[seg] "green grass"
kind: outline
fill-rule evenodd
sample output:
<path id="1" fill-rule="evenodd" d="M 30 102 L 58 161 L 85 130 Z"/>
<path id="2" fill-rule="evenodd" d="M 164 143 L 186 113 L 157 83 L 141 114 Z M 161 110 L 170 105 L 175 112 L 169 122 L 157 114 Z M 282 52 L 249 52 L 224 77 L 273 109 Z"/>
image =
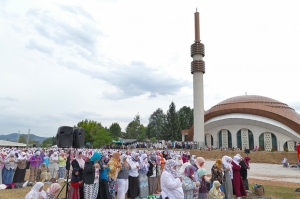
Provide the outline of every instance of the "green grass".
<path id="1" fill-rule="evenodd" d="M 300 197 L 300 192 L 295 192 L 295 189 L 297 188 L 288 187 L 288 185 L 286 186 L 267 185 L 262 185 L 264 186 L 265 193 L 265 197 L 269 197 L 273 199 L 299 199 Z M 251 187 L 253 187 L 253 184 L 251 184 Z M 300 185 L 299 186 L 300 188 Z"/>

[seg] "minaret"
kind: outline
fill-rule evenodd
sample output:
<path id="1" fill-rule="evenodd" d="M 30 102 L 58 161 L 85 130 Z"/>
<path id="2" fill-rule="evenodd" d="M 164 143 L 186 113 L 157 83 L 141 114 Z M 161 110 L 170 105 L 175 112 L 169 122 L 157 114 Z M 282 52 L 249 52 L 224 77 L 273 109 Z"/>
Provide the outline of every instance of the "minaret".
<path id="1" fill-rule="evenodd" d="M 194 135 L 193 140 L 197 142 L 199 142 L 199 148 L 204 146 L 205 141 L 204 138 L 204 102 L 203 79 L 203 75 L 205 72 L 205 63 L 203 60 L 204 55 L 205 57 L 204 50 L 204 46 L 200 41 L 200 30 L 199 17 L 199 13 L 196 8 L 196 12 L 194 13 L 195 21 L 195 40 L 194 44 L 191 45 L 191 58 L 192 56 L 193 60 L 191 63 L 191 72 L 193 75 L 193 86 L 194 108 Z"/>

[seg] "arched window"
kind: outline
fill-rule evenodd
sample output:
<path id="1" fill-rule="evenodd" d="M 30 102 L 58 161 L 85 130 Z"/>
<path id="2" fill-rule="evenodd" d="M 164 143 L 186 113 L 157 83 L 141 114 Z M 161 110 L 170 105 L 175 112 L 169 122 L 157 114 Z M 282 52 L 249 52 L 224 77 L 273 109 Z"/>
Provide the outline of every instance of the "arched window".
<path id="1" fill-rule="evenodd" d="M 276 136 L 272 133 L 271 132 L 272 147 L 273 150 L 276 151 L 278 150 L 277 144 L 277 140 Z M 264 135 L 264 133 L 262 133 L 259 137 L 259 146 L 260 150 L 265 150 Z"/>
<path id="2" fill-rule="evenodd" d="M 248 139 L 249 149 L 252 150 L 254 149 L 254 139 L 253 134 L 251 130 L 247 129 L 248 131 Z M 242 140 L 241 131 L 240 129 L 237 133 L 237 147 L 242 150 L 245 150 L 242 147 Z"/>
<path id="3" fill-rule="evenodd" d="M 232 148 L 232 136 L 230 131 L 228 129 L 227 131 L 227 136 L 228 144 L 228 148 Z M 218 134 L 219 138 L 219 148 L 222 148 L 222 130 L 220 130 Z"/>

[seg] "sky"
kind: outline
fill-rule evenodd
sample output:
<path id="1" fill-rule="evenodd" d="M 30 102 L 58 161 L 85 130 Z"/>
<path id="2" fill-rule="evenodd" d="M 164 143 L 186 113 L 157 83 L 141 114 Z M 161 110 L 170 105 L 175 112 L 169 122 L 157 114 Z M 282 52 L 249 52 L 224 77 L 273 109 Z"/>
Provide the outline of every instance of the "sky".
<path id="1" fill-rule="evenodd" d="M 190 47 L 194 41 L 194 13 L 197 7 L 200 14 L 200 38 L 205 47 L 204 102 L 205 110 L 228 98 L 241 95 L 262 95 L 286 103 L 300 113 L 299 73 L 300 69 L 299 53 L 300 39 L 300 1 L 255 1 L 228 1 L 135 0 L 98 0 L 80 1 L 72 0 L 32 1 L 0 0 L 0 134 L 25 133 L 30 129 L 32 134 L 47 137 L 54 136 L 59 126 L 73 126 L 83 119 L 95 120 L 108 127 L 114 122 L 118 122 L 123 131 L 136 114 L 140 114 L 142 124 L 147 125 L 149 116 L 159 107 L 166 112 L 172 100 L 176 105 L 177 110 L 184 106 L 193 107 L 193 84 L 190 69 Z"/>

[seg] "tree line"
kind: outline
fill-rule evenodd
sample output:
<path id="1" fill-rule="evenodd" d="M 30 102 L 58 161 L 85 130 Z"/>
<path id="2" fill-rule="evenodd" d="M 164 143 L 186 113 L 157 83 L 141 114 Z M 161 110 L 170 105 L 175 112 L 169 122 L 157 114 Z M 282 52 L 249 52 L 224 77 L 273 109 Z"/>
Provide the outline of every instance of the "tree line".
<path id="1" fill-rule="evenodd" d="M 144 126 L 141 122 L 139 112 L 128 125 L 123 133 L 120 126 L 117 122 L 111 124 L 109 128 L 105 127 L 99 122 L 91 120 L 83 120 L 78 123 L 75 127 L 80 127 L 85 129 L 85 141 L 87 145 L 91 145 L 94 147 L 99 147 L 111 144 L 112 140 L 116 140 L 121 137 L 128 139 L 137 139 L 137 141 L 144 141 L 149 140 L 153 142 L 157 140 L 181 140 L 181 130 L 185 129 L 189 129 L 193 124 L 193 111 L 190 107 L 184 106 L 177 111 L 176 110 L 176 105 L 172 101 L 166 113 L 160 108 L 156 109 L 150 116 L 148 125 Z"/>

